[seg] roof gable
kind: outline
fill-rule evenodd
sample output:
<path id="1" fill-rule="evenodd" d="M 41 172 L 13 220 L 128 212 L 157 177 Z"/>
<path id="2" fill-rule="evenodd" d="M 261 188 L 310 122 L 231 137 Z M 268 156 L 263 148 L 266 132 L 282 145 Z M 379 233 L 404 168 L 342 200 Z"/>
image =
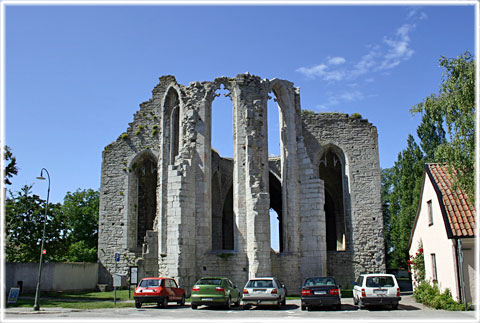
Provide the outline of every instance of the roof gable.
<path id="1" fill-rule="evenodd" d="M 438 164 L 432 163 L 425 165 L 425 170 L 433 185 L 438 198 L 447 230 L 448 238 L 474 237 L 476 225 L 475 220 L 476 213 L 474 207 L 469 203 L 467 194 L 458 188 L 454 191 L 452 186 L 453 181 L 445 164 Z"/>

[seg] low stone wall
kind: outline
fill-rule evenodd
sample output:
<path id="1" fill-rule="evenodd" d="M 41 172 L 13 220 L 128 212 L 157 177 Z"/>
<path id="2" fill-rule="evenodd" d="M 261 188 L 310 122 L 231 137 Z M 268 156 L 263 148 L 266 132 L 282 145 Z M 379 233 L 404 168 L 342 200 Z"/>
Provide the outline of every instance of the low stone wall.
<path id="1" fill-rule="evenodd" d="M 94 290 L 98 282 L 98 263 L 44 263 L 42 267 L 41 288 L 42 291 L 63 291 L 86 290 Z M 19 281 L 23 282 L 23 292 L 32 292 L 36 290 L 39 263 L 5 263 L 5 287 L 7 292 L 12 287 L 16 287 Z"/>

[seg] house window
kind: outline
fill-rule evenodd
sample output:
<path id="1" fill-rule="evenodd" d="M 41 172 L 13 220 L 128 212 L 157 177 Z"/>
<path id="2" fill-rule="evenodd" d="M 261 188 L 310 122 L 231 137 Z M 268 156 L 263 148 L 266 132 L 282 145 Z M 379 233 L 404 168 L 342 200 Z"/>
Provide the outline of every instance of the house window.
<path id="1" fill-rule="evenodd" d="M 433 252 L 433 254 L 431 254 L 432 272 L 432 281 L 435 282 L 438 280 L 437 277 L 437 269 L 436 260 L 436 256 Z"/>
<path id="2" fill-rule="evenodd" d="M 433 225 L 433 217 L 432 204 L 432 200 L 429 200 L 428 202 L 427 200 L 428 215 L 429 226 Z"/>

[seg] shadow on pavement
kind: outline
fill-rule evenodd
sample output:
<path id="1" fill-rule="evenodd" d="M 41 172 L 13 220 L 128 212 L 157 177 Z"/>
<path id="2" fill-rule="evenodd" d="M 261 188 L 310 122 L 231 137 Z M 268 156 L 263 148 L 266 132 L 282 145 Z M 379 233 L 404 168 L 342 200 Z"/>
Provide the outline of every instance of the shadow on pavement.
<path id="1" fill-rule="evenodd" d="M 247 310 L 265 310 L 280 311 L 295 310 L 299 308 L 299 306 L 295 304 L 286 304 L 285 306 L 281 306 L 281 308 L 278 308 L 274 306 L 261 305 L 259 306 L 253 306 L 249 309 L 244 309 Z"/>
<path id="2" fill-rule="evenodd" d="M 325 307 L 320 306 L 316 307 L 310 307 L 309 306 L 308 311 L 322 311 L 329 312 L 348 311 L 357 311 L 359 307 L 348 304 L 342 304 L 340 310 L 336 310 L 334 307 L 330 307 L 324 306 Z"/>

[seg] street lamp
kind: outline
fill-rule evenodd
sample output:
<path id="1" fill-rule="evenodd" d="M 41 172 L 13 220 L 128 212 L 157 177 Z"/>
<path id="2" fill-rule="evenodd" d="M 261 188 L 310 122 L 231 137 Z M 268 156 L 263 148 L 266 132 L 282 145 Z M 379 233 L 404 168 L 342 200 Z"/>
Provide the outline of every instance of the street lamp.
<path id="1" fill-rule="evenodd" d="M 45 171 L 48 177 L 48 187 L 46 204 L 44 217 L 44 221 L 42 239 L 41 244 L 40 257 L 38 275 L 36 290 L 34 308 L 32 308 L 36 311 L 40 310 L 39 301 L 40 288 L 40 284 L 42 268 L 43 256 L 43 252 L 45 236 L 45 232 L 47 219 L 48 205 L 49 201 L 50 185 L 50 176 L 48 172 L 45 168 L 42 168 L 40 176 L 36 178 L 40 180 L 44 180 L 46 179 L 43 175 L 43 171 Z"/>

